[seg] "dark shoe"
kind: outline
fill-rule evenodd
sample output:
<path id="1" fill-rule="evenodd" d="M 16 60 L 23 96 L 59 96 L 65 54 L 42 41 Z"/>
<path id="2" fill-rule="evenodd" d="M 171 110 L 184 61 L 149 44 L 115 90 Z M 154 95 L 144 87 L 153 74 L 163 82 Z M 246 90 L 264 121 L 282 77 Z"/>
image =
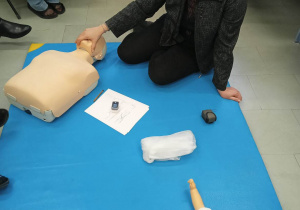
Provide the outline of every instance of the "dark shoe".
<path id="1" fill-rule="evenodd" d="M 9 117 L 9 114 L 7 110 L 5 109 L 0 109 L 0 127 L 4 126 L 6 123 Z"/>
<path id="2" fill-rule="evenodd" d="M 0 188 L 2 188 L 6 187 L 9 183 L 9 179 L 6 177 L 0 175 Z"/>
<path id="3" fill-rule="evenodd" d="M 52 19 L 57 17 L 59 15 L 48 5 L 47 9 L 43 11 L 38 11 L 31 7 L 29 3 L 27 3 L 27 7 L 35 14 L 41 18 L 46 19 Z M 49 14 L 46 13 L 50 11 L 48 10 L 53 10 L 53 13 Z"/>
<path id="4" fill-rule="evenodd" d="M 141 31 L 145 28 L 151 25 L 153 22 L 149 21 L 145 21 L 143 22 L 140 24 L 139 24 L 133 28 L 133 32 L 140 32 Z"/>
<path id="5" fill-rule="evenodd" d="M 58 14 L 63 14 L 65 12 L 65 8 L 63 4 L 61 3 L 48 3 L 53 10 Z"/>
<path id="6" fill-rule="evenodd" d="M 5 20 L 0 18 L 0 36 L 2 36 L 10 38 L 19 38 L 24 36 L 28 34 L 31 30 L 32 29 L 31 26 L 27 25 L 24 25 L 11 22 Z"/>

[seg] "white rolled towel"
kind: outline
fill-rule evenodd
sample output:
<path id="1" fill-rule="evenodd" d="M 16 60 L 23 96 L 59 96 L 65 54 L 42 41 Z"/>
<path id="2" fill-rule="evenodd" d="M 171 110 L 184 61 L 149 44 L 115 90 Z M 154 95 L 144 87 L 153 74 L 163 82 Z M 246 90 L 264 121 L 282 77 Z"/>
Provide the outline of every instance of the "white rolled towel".
<path id="1" fill-rule="evenodd" d="M 163 161 L 170 160 L 180 160 L 180 157 L 192 153 L 196 147 L 196 140 L 194 135 L 191 130 L 187 130 L 170 135 L 164 136 L 160 136 L 148 137 L 141 140 L 141 144 L 143 152 L 143 158 L 147 163 L 151 163 L 155 160 Z"/>

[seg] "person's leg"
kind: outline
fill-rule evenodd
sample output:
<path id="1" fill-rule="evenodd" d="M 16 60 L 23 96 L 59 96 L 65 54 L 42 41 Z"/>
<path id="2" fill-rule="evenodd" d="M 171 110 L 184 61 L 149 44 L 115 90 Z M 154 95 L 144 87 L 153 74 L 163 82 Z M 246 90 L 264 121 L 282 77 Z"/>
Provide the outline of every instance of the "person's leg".
<path id="1" fill-rule="evenodd" d="M 191 74 L 199 71 L 198 67 L 195 52 L 192 48 L 186 47 L 185 43 L 181 43 L 174 46 L 166 50 L 161 50 L 154 53 L 150 60 L 149 65 L 149 69 L 148 71 L 150 79 L 155 83 L 159 85 L 165 85 L 174 82 L 187 76 Z"/>
<path id="2" fill-rule="evenodd" d="M 28 3 L 34 10 L 39 11 L 44 11 L 48 8 L 48 4 L 43 0 L 27 0 Z"/>
<path id="3" fill-rule="evenodd" d="M 49 5 L 43 0 L 27 0 L 28 4 L 27 5 L 30 10 L 37 15 L 42 18 L 46 19 L 50 19 L 55 18 L 57 17 L 57 13 L 55 12 L 53 8 L 49 7 Z"/>
<path id="4" fill-rule="evenodd" d="M 118 54 L 121 60 L 129 64 L 135 64 L 144 62 L 149 60 L 154 52 L 161 49 L 165 49 L 159 45 L 161 35 L 161 30 L 163 26 L 164 22 L 164 15 L 155 22 L 149 26 L 138 32 L 134 32 L 128 35 L 122 42 L 118 48 Z"/>

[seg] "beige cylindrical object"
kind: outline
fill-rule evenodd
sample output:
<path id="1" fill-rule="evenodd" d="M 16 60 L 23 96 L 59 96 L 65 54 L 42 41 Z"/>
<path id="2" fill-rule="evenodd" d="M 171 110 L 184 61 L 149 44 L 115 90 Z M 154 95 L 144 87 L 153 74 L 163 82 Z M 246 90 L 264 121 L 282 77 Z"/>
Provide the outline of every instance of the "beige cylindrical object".
<path id="1" fill-rule="evenodd" d="M 188 181 L 190 188 L 190 192 L 193 205 L 195 210 L 198 210 L 205 207 L 199 192 L 198 191 L 196 187 L 196 184 L 195 184 L 193 179 L 191 179 Z"/>

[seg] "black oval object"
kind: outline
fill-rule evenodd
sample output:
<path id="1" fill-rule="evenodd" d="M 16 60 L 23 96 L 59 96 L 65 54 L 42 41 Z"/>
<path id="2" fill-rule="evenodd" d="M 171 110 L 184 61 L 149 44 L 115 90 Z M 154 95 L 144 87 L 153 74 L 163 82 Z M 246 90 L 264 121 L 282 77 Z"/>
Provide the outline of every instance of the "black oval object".
<path id="1" fill-rule="evenodd" d="M 0 127 L 4 126 L 6 123 L 9 117 L 9 115 L 8 110 L 4 109 L 0 109 Z"/>

